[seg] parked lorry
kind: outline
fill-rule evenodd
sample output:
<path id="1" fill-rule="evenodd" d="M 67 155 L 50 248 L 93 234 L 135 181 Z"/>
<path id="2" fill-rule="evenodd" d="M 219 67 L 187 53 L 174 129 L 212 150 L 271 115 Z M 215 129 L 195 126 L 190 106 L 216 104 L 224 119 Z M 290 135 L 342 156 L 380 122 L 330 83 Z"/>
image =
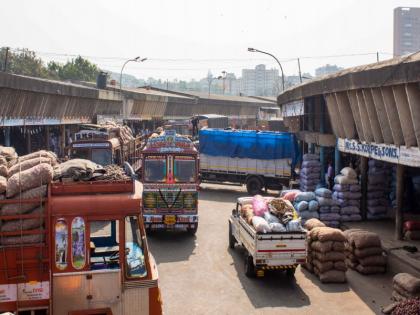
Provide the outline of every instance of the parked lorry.
<path id="1" fill-rule="evenodd" d="M 128 162 L 135 172 L 138 172 L 141 166 L 140 155 L 142 145 L 142 141 L 141 137 L 134 137 L 127 126 L 85 124 L 81 126 L 81 130 L 73 135 L 72 143 L 69 146 L 69 158 L 72 159 L 78 158 L 87 159 L 103 166 L 114 164 L 123 166 L 125 162 Z"/>
<path id="2" fill-rule="evenodd" d="M 0 281 L 0 312 L 13 312 L 17 314 L 40 314 L 75 315 L 105 314 L 110 315 L 161 314 L 162 310 L 156 263 L 148 248 L 141 211 L 142 186 L 139 182 L 132 180 L 95 181 L 93 182 L 54 182 L 49 184 L 47 197 L 21 200 L 20 198 L 1 200 L 0 205 L 38 203 L 43 207 L 43 212 L 32 214 L 0 215 L 0 221 L 21 225 L 15 229 L 1 232 Z M 30 219 L 39 220 L 39 228 L 28 230 L 24 228 Z"/>
<path id="3" fill-rule="evenodd" d="M 218 183 L 231 183 L 241 185 L 245 184 L 249 194 L 254 195 L 259 193 L 264 189 L 276 189 L 280 190 L 285 186 L 289 187 L 289 181 L 292 179 L 299 149 L 294 135 L 290 133 L 280 132 L 263 132 L 244 130 L 228 130 L 204 129 L 200 131 L 200 140 L 199 144 L 200 156 L 200 177 L 203 182 Z"/>
<path id="4" fill-rule="evenodd" d="M 236 208 L 232 210 L 232 213 L 229 219 L 229 246 L 232 250 L 236 244 L 243 246 L 246 250 L 245 261 L 245 273 L 248 277 L 259 276 L 264 276 L 265 271 L 274 270 L 285 270 L 289 276 L 294 275 L 297 266 L 306 262 L 307 257 L 306 238 L 306 231 L 292 232 L 273 232 L 265 233 L 257 232 L 253 226 L 247 223 L 241 215 L 240 211 L 243 206 L 252 202 L 252 197 L 243 197 L 237 199 Z M 266 201 L 270 198 L 265 197 Z"/>
<path id="5" fill-rule="evenodd" d="M 172 130 L 167 130 L 155 137 L 150 137 L 146 145 L 142 151 L 142 181 L 144 186 L 143 199 L 143 214 L 147 230 L 168 229 L 185 229 L 192 234 L 196 233 L 198 226 L 198 153 L 192 142 L 189 138 L 178 135 Z"/>

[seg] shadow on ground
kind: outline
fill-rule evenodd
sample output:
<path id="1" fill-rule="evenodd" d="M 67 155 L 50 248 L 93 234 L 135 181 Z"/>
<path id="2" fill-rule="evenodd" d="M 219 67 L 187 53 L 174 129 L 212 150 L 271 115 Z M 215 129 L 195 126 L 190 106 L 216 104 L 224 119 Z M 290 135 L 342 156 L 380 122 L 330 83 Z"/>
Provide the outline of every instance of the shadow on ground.
<path id="1" fill-rule="evenodd" d="M 164 263 L 181 261 L 188 260 L 191 255 L 193 255 L 193 252 L 196 246 L 196 236 L 193 236 L 184 231 L 157 231 L 147 235 L 148 239 L 148 243 L 151 251 L 157 263 L 157 264 Z"/>
<path id="2" fill-rule="evenodd" d="M 310 299 L 297 283 L 294 277 L 289 277 L 283 272 L 276 272 L 266 273 L 266 276 L 262 278 L 248 278 L 244 272 L 244 261 L 245 251 L 240 247 L 236 246 L 235 249 L 228 249 L 229 254 L 232 256 L 237 274 L 243 288 L 251 302 L 255 308 L 274 307 L 284 307 L 297 308 L 310 305 Z"/>

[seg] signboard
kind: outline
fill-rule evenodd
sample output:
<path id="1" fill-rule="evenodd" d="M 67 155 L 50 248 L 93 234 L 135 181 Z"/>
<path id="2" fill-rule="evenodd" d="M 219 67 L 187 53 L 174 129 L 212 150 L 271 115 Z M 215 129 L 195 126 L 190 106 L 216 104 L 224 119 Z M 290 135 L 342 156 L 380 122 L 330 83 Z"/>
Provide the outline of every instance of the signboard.
<path id="1" fill-rule="evenodd" d="M 0 303 L 11 302 L 13 302 L 17 300 L 17 285 L 15 284 L 8 284 L 3 285 L 0 285 Z"/>
<path id="2" fill-rule="evenodd" d="M 304 100 L 297 100 L 299 101 L 295 101 L 285 104 L 282 105 L 282 116 L 285 117 L 290 117 L 304 115 Z"/>
<path id="3" fill-rule="evenodd" d="M 62 119 L 42 118 L 38 119 L 34 118 L 22 119 L 9 119 L 5 118 L 1 120 L 0 121 L 0 125 L 1 127 L 24 126 L 32 126 L 51 125 L 74 124 L 89 123 L 92 121 L 88 118 L 84 118 L 66 119 L 67 118 Z"/>
<path id="4" fill-rule="evenodd" d="M 399 164 L 416 167 L 420 167 L 420 151 L 418 147 L 407 148 L 404 146 L 398 146 L 392 145 L 371 143 L 361 142 L 357 140 L 349 139 L 345 139 L 339 138 L 337 141 L 338 149 L 342 152 L 350 153 L 374 159 L 388 162 L 392 163 Z"/>
<path id="5" fill-rule="evenodd" d="M 108 142 L 104 143 L 76 143 L 72 144 L 72 147 L 75 148 L 106 148 L 110 147 L 110 143 L 106 143 Z"/>
<path id="6" fill-rule="evenodd" d="M 49 299 L 50 294 L 50 288 L 49 281 L 45 281 L 41 282 L 33 281 L 35 282 L 22 283 L 18 284 L 18 299 L 21 301 L 27 301 L 42 300 Z"/>

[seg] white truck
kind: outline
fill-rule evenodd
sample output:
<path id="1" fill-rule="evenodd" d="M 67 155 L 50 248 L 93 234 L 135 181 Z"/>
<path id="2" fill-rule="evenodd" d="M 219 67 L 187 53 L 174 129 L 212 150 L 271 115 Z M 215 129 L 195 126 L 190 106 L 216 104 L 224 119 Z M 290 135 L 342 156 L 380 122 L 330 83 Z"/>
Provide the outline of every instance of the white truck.
<path id="1" fill-rule="evenodd" d="M 281 190 L 284 186 L 289 187 L 289 183 L 293 176 L 293 171 L 298 155 L 298 149 L 296 140 L 293 134 L 276 132 L 262 132 L 246 130 L 236 130 L 202 129 L 200 132 L 199 146 L 200 156 L 200 178 L 202 182 L 241 185 L 246 185 L 247 190 L 250 195 L 260 194 L 263 189 L 274 189 Z"/>
<path id="2" fill-rule="evenodd" d="M 241 207 L 252 202 L 252 197 L 242 197 L 237 200 L 236 208 L 232 210 L 232 213 L 229 219 L 229 246 L 232 250 L 236 244 L 243 246 L 246 250 L 245 261 L 245 274 L 249 277 L 259 276 L 260 277 L 264 276 L 265 271 L 274 270 L 285 270 L 289 276 L 293 276 L 298 265 L 306 262 L 307 258 L 306 231 L 296 232 L 279 232 L 263 233 L 257 232 L 253 226 L 247 223 L 241 215 L 240 211 Z M 264 197 L 268 200 L 271 197 Z"/>

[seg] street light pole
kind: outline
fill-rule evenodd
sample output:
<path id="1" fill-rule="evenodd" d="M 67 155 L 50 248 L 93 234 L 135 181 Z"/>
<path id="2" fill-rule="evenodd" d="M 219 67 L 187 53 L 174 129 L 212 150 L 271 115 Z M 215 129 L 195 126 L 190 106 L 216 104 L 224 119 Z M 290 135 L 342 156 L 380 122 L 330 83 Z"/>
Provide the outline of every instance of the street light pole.
<path id="1" fill-rule="evenodd" d="M 273 54 L 263 51 L 253 48 L 248 48 L 248 51 L 251 52 L 257 52 L 268 55 L 275 59 L 279 66 L 282 74 L 282 90 L 283 92 L 285 88 L 284 83 L 285 85 L 284 78 L 284 74 L 283 69 L 280 62 Z"/>
<path id="2" fill-rule="evenodd" d="M 120 76 L 120 93 L 122 90 L 122 77 L 123 71 L 127 63 L 132 62 L 143 62 L 147 60 L 147 58 L 143 58 L 142 60 L 139 56 L 132 59 L 128 59 L 130 60 L 125 61 L 121 69 Z"/>
<path id="3" fill-rule="evenodd" d="M 210 98 L 211 86 L 212 82 L 217 79 L 218 80 L 219 80 L 223 78 L 222 76 L 217 76 L 219 77 L 208 77 L 209 86 L 208 91 L 208 95 Z"/>

